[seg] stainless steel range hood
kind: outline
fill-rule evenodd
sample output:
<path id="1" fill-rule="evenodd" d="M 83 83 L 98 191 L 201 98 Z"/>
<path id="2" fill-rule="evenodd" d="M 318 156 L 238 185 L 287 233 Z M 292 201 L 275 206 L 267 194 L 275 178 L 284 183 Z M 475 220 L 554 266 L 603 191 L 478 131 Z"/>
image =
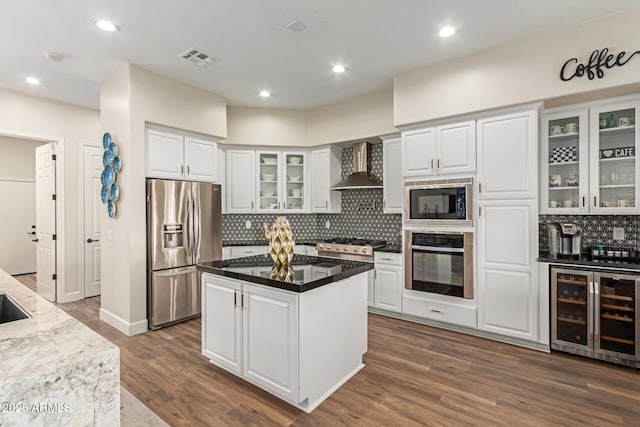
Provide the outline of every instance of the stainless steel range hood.
<path id="1" fill-rule="evenodd" d="M 366 142 L 362 142 L 354 145 L 353 149 L 354 165 L 354 172 L 330 189 L 335 190 L 341 190 L 376 189 L 383 189 L 382 184 L 370 175 L 367 169 L 368 161 L 368 149 L 369 144 Z"/>

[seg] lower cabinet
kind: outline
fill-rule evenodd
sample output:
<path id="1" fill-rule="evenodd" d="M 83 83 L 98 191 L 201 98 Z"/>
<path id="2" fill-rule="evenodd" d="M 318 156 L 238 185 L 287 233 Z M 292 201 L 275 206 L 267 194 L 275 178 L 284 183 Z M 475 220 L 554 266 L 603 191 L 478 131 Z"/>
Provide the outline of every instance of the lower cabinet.
<path id="1" fill-rule="evenodd" d="M 374 279 L 369 288 L 369 305 L 373 307 L 390 311 L 398 312 L 402 312 L 402 296 L 403 282 L 402 259 L 401 254 L 392 253 L 374 252 L 375 262 Z"/>
<path id="2" fill-rule="evenodd" d="M 298 297 L 294 294 L 277 290 L 273 290 L 222 278 L 208 278 L 205 274 L 203 282 L 205 293 L 203 312 L 203 331 L 202 352 L 218 365 L 246 378 L 274 394 L 291 401 L 297 401 L 298 395 Z"/>
<path id="3" fill-rule="evenodd" d="M 457 303 L 451 302 L 437 301 L 424 296 L 413 295 L 416 291 L 403 295 L 403 313 L 440 322 L 476 329 L 477 325 L 477 311 L 475 306 L 471 305 L 472 301 L 467 302 L 463 301 Z"/>

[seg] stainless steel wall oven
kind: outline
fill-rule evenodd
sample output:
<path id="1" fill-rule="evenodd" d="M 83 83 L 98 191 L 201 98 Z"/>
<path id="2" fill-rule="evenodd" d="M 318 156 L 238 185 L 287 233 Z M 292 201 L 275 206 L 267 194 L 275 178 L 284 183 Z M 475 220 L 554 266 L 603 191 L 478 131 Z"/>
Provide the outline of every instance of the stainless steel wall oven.
<path id="1" fill-rule="evenodd" d="M 405 234 L 405 287 L 414 290 L 471 299 L 473 295 L 473 234 L 469 232 L 435 232 L 407 230 Z"/>

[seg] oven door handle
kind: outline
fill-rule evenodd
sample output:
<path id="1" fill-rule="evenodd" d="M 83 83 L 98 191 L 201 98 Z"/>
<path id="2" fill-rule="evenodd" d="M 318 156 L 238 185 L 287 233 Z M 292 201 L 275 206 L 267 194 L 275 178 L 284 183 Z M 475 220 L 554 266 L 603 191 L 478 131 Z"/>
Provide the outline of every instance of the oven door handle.
<path id="1" fill-rule="evenodd" d="M 413 249 L 425 251 L 441 252 L 450 253 L 464 253 L 464 248 L 452 248 L 446 247 L 428 246 L 412 245 L 411 248 Z"/>

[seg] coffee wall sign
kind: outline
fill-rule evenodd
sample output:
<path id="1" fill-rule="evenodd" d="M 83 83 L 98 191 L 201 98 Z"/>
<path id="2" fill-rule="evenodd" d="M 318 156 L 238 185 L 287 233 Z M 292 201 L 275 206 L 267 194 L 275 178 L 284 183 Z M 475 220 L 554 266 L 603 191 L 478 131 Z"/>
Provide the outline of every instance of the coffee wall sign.
<path id="1" fill-rule="evenodd" d="M 601 50 L 594 50 L 586 63 L 580 63 L 577 58 L 572 58 L 566 61 L 562 67 L 560 73 L 560 77 L 562 81 L 569 81 L 575 78 L 579 78 L 586 75 L 590 81 L 596 78 L 600 79 L 604 77 L 604 70 L 616 67 L 621 67 L 627 64 L 635 55 L 640 54 L 640 50 L 630 53 L 622 51 L 616 55 L 609 53 L 608 47 Z"/>

